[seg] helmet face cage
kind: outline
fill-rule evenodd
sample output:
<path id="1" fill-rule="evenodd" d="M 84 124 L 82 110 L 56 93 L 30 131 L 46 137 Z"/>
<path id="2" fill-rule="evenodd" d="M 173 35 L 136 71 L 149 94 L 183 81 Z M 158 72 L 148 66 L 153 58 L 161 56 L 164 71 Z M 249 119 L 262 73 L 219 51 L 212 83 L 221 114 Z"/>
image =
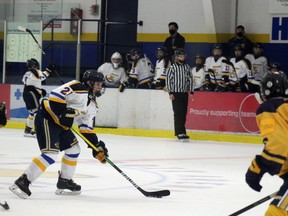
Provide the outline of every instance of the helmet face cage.
<path id="1" fill-rule="evenodd" d="M 283 76 L 278 73 L 268 73 L 263 79 L 260 86 L 260 92 L 262 96 L 265 100 L 267 100 L 274 97 L 287 97 L 288 95 L 288 82 Z"/>
<path id="2" fill-rule="evenodd" d="M 31 68 L 29 69 L 34 68 L 39 69 L 39 63 L 36 59 L 32 58 L 30 59 L 28 59 L 26 64 L 28 68 Z"/>
<path id="3" fill-rule="evenodd" d="M 111 56 L 111 62 L 114 68 L 118 68 L 122 62 L 122 57 L 120 53 L 116 52 Z"/>

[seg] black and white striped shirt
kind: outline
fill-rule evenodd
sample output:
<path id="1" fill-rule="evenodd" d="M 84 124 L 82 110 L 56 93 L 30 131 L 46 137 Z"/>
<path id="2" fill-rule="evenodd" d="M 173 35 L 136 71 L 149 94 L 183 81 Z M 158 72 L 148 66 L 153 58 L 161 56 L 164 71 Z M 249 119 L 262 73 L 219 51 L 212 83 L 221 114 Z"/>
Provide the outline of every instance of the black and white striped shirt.
<path id="1" fill-rule="evenodd" d="M 188 92 L 194 92 L 193 80 L 193 76 L 191 71 L 191 67 L 187 64 L 180 64 L 176 62 L 177 63 L 172 64 L 168 69 L 167 74 L 166 86 L 168 93 L 179 92 L 183 93 Z"/>

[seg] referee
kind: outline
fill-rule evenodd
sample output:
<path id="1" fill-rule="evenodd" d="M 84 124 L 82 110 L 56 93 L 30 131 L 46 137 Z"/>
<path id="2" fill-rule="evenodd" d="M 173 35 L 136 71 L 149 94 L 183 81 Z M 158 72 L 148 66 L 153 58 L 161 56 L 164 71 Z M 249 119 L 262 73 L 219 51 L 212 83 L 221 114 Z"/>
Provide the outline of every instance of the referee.
<path id="1" fill-rule="evenodd" d="M 185 127 L 187 110 L 188 106 L 188 101 L 189 95 L 193 101 L 194 95 L 193 78 L 190 66 L 187 64 L 185 64 L 186 54 L 183 48 L 177 48 L 174 52 L 175 61 L 167 71 L 167 77 L 166 84 L 169 95 L 170 100 L 172 101 L 172 105 L 174 114 L 174 126 L 175 136 L 177 136 L 178 140 L 183 141 L 188 141 L 190 136 L 187 136 Z"/>

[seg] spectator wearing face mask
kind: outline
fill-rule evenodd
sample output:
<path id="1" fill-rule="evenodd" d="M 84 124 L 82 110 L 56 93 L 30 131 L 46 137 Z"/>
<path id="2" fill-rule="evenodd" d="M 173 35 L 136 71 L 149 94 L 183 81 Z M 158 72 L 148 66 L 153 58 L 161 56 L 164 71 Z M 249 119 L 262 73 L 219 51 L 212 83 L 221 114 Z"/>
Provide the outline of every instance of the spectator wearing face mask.
<path id="1" fill-rule="evenodd" d="M 178 32 L 178 28 L 179 30 L 178 24 L 175 22 L 171 22 L 168 24 L 169 32 L 170 36 L 166 38 L 166 39 L 163 46 L 167 48 L 168 53 L 168 57 L 171 59 L 174 54 L 174 51 L 178 48 L 184 48 L 185 46 L 185 38 L 179 33 Z"/>
<path id="2" fill-rule="evenodd" d="M 248 54 L 252 52 L 253 43 L 245 36 L 245 30 L 244 26 L 240 25 L 236 27 L 236 29 L 235 36 L 228 41 L 228 52 L 229 57 L 233 57 L 234 55 L 234 47 L 237 45 L 241 45 L 244 50 L 245 54 Z"/>

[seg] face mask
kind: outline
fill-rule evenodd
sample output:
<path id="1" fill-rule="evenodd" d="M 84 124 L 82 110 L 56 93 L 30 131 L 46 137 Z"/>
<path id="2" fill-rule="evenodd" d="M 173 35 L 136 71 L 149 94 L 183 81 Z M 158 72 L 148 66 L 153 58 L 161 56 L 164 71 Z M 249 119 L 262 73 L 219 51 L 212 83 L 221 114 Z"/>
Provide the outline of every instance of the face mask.
<path id="1" fill-rule="evenodd" d="M 238 37 L 242 37 L 243 36 L 243 32 L 238 32 L 237 35 Z"/>
<path id="2" fill-rule="evenodd" d="M 176 32 L 176 30 L 174 29 L 170 30 L 169 31 L 170 35 L 174 35 Z"/>

